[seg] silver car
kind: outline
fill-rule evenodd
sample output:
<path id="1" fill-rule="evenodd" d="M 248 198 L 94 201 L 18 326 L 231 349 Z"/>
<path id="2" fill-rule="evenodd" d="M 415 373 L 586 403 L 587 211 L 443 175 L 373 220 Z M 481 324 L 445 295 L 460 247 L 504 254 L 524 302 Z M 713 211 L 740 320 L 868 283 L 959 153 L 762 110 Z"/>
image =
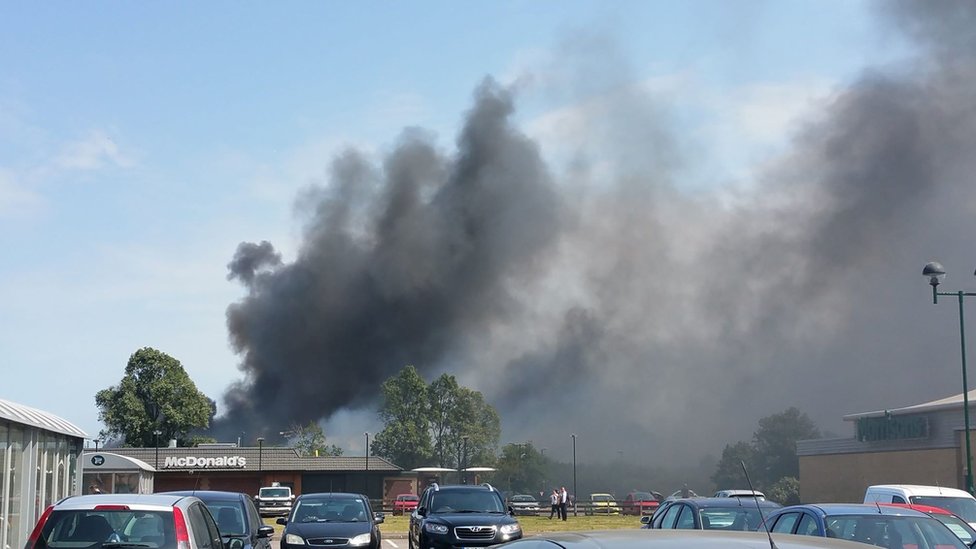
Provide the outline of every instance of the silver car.
<path id="1" fill-rule="evenodd" d="M 95 494 L 67 498 L 47 508 L 38 521 L 26 544 L 24 549 L 124 549 L 135 548 L 158 549 L 225 549 L 218 527 L 204 503 L 196 497 L 177 495 L 151 494 Z"/>

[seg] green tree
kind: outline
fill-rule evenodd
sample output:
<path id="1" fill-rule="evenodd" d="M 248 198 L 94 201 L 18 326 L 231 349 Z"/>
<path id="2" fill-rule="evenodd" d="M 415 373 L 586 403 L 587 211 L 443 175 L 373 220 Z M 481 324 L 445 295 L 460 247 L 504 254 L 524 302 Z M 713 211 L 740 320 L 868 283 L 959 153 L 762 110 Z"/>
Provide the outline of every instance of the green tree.
<path id="1" fill-rule="evenodd" d="M 722 456 L 717 465 L 716 472 L 710 477 L 717 489 L 738 488 L 748 488 L 749 484 L 743 472 L 741 463 L 745 463 L 751 477 L 756 469 L 756 451 L 752 444 L 744 440 L 733 444 L 726 445 L 722 452 Z"/>
<path id="2" fill-rule="evenodd" d="M 134 447 L 151 447 L 158 441 L 175 439 L 185 447 L 189 431 L 208 427 L 211 414 L 211 400 L 199 391 L 178 360 L 160 351 L 150 348 L 144 348 L 137 351 L 129 358 L 124 375 L 119 384 L 100 391 L 94 396 L 99 412 L 99 420 L 107 427 L 99 433 L 103 439 L 116 441 L 125 446 Z M 153 433 L 157 430 L 162 433 L 158 436 Z"/>
<path id="3" fill-rule="evenodd" d="M 428 464 L 432 453 L 429 431 L 427 385 L 413 366 L 409 365 L 404 367 L 398 375 L 386 380 L 381 387 L 383 402 L 378 414 L 384 425 L 384 429 L 376 435 L 369 450 L 372 455 L 383 457 L 405 469 L 410 469 Z"/>
<path id="4" fill-rule="evenodd" d="M 500 455 L 497 461 L 494 477 L 497 482 L 512 494 L 521 493 L 532 494 L 539 498 L 541 490 L 546 495 L 551 488 L 547 486 L 549 469 L 549 463 L 539 450 L 530 442 L 523 443 L 509 443 L 502 447 Z M 544 499 L 543 503 L 549 501 Z"/>
<path id="5" fill-rule="evenodd" d="M 333 444 L 327 444 L 326 436 L 322 428 L 317 422 L 312 421 L 305 425 L 294 424 L 289 427 L 287 432 L 293 446 L 299 454 L 304 457 L 313 456 L 341 456 L 343 453 L 343 449 Z"/>
<path id="6" fill-rule="evenodd" d="M 496 410 L 486 403 L 481 393 L 459 385 L 454 376 L 443 374 L 430 385 L 428 392 L 431 423 L 430 428 L 435 461 L 442 467 L 458 467 L 486 461 L 489 454 L 496 448 L 500 434 L 500 420 Z M 463 455 L 466 450 L 467 456 Z"/>
<path id="7" fill-rule="evenodd" d="M 778 502 L 784 505 L 795 505 L 800 503 L 799 492 L 799 480 L 794 477 L 782 477 L 766 490 L 766 495 L 769 500 Z"/>
<path id="8" fill-rule="evenodd" d="M 795 407 L 791 407 L 781 413 L 759 419 L 759 427 L 753 437 L 753 444 L 761 471 L 763 486 L 771 486 L 783 477 L 799 478 L 799 466 L 796 451 L 796 441 L 820 438 L 820 431 L 808 416 Z"/>

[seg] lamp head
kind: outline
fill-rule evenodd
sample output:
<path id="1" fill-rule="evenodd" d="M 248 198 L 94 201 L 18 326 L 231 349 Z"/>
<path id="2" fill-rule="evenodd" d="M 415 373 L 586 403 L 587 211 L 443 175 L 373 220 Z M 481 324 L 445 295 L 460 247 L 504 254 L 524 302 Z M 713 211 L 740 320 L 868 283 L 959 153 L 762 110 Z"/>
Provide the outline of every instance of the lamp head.
<path id="1" fill-rule="evenodd" d="M 936 288 L 942 281 L 945 278 L 946 274 L 944 267 L 938 262 L 928 262 L 923 269 L 923 276 L 929 278 L 929 284 Z"/>

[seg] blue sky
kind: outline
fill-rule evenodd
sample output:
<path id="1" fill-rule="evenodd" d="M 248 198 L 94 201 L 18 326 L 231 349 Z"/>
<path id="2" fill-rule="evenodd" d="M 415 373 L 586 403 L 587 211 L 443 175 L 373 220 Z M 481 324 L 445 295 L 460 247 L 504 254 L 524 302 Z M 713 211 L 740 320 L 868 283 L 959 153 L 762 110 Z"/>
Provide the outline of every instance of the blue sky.
<path id="1" fill-rule="evenodd" d="M 301 226 L 292 213 L 297 192 L 313 182 L 321 183 L 330 157 L 348 144 L 373 152 L 389 149 L 404 126 L 420 126 L 436 132 L 440 146 L 449 149 L 477 83 L 489 74 L 505 84 L 519 82 L 517 119 L 549 158 L 559 159 L 560 139 L 545 122 L 619 86 L 645 84 L 657 90 L 683 134 L 709 151 L 689 185 L 714 185 L 747 175 L 751 165 L 787 141 L 794 122 L 867 67 L 893 61 L 905 48 L 880 25 L 872 3 L 845 1 L 692 1 L 588 2 L 562 1 L 197 3 L 6 3 L 0 6 L 0 245 L 0 351 L 4 398 L 59 414 L 93 435 L 100 429 L 93 394 L 120 381 L 127 357 L 143 345 L 158 348 L 180 359 L 201 390 L 216 399 L 240 375 L 228 344 L 223 312 L 242 292 L 226 278 L 226 266 L 239 242 L 269 240 L 288 257 L 295 253 Z M 351 448 L 361 439 L 361 429 L 348 437 Z M 590 44 L 600 45 L 596 55 L 584 55 Z M 340 446 L 347 434 L 332 432 Z"/>

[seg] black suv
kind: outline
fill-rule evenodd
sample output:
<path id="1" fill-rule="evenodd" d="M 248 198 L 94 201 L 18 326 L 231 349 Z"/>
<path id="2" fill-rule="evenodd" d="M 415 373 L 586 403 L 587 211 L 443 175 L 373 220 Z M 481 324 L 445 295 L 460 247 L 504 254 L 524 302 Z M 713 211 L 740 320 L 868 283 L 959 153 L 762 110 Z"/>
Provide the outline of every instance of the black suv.
<path id="1" fill-rule="evenodd" d="M 490 546 L 522 538 L 522 530 L 511 507 L 507 509 L 499 492 L 489 484 L 440 486 L 432 483 L 424 492 L 416 509 L 411 513 L 408 537 L 409 549 L 453 549 Z"/>

